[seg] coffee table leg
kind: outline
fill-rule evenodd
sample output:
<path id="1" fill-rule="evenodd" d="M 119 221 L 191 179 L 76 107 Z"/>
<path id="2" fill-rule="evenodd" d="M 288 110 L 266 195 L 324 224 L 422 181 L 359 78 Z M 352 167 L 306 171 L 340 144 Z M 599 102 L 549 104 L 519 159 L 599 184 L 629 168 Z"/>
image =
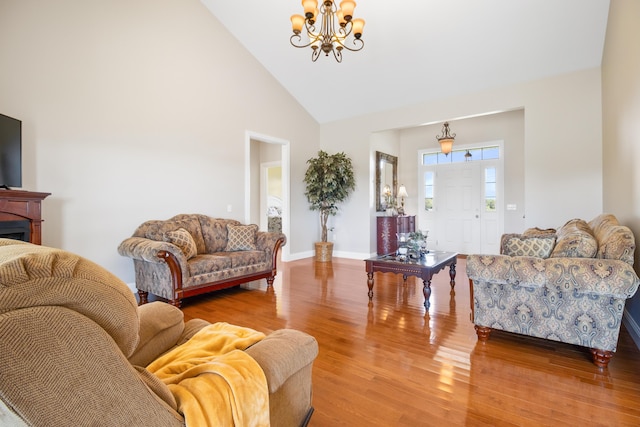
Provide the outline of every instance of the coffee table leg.
<path id="1" fill-rule="evenodd" d="M 368 296 L 370 301 L 372 300 L 373 294 L 374 278 L 374 274 L 373 272 L 369 272 L 367 273 L 368 281 L 367 279 L 368 291 Z"/>
<path id="2" fill-rule="evenodd" d="M 431 291 L 431 286 L 430 288 L 431 281 L 429 280 L 423 280 L 423 292 L 425 300 L 424 305 L 426 310 L 428 311 L 430 306 L 430 302 L 429 302 Z"/>
<path id="3" fill-rule="evenodd" d="M 450 279 L 450 285 L 452 289 L 455 287 L 456 266 L 456 264 L 454 263 L 450 265 L 450 273 L 449 271 Z"/>

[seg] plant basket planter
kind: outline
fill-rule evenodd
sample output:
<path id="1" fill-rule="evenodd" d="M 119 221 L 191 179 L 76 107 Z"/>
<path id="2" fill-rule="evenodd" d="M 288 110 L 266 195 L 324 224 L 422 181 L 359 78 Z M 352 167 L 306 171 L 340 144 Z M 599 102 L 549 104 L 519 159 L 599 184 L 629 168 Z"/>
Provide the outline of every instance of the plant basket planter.
<path id="1" fill-rule="evenodd" d="M 333 242 L 315 242 L 315 252 L 316 262 L 332 262 Z"/>

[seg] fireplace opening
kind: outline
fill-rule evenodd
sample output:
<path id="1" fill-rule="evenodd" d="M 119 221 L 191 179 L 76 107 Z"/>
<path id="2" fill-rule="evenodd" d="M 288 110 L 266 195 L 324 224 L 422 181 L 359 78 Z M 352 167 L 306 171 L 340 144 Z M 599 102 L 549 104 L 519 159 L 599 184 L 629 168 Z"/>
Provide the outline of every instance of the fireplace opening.
<path id="1" fill-rule="evenodd" d="M 0 238 L 6 238 L 28 242 L 30 241 L 30 220 L 20 220 L 18 221 L 0 221 Z"/>

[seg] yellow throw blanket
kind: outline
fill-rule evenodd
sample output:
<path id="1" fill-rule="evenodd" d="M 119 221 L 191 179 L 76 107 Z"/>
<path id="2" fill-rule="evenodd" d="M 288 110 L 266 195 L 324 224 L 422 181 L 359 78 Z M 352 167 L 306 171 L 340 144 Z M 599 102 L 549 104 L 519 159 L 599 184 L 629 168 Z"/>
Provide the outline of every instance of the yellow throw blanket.
<path id="1" fill-rule="evenodd" d="M 242 350 L 262 339 L 265 335 L 257 331 L 220 322 L 206 326 L 198 332 L 186 343 L 162 356 L 147 366 L 148 370 L 160 378 L 169 387 L 177 402 L 179 412 L 183 414 L 187 426 L 201 427 L 240 426 L 269 426 L 269 412 L 268 389 L 265 375 L 258 363 Z"/>

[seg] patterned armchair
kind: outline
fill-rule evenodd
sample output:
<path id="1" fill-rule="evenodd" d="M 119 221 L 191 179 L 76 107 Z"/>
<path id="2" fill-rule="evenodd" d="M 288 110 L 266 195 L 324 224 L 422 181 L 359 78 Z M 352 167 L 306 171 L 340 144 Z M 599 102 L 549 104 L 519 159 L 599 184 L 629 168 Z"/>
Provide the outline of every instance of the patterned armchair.
<path id="1" fill-rule="evenodd" d="M 256 225 L 243 225 L 236 220 L 215 218 L 197 214 L 181 214 L 166 220 L 153 220 L 145 222 L 136 229 L 132 236 L 124 240 L 118 247 L 118 253 L 133 259 L 140 304 L 145 304 L 148 300 L 148 292 L 167 300 L 173 305 L 180 306 L 182 298 L 222 289 L 265 278 L 270 287 L 273 283 L 277 272 L 276 263 L 278 251 L 286 242 L 285 234 L 277 232 L 261 232 Z"/>
<path id="2" fill-rule="evenodd" d="M 468 255 L 467 269 L 472 295 L 472 318 L 479 340 L 485 342 L 493 329 L 573 344 L 589 348 L 597 367 L 605 368 L 616 350 L 626 300 L 634 295 L 640 282 L 633 268 L 635 240 L 630 228 L 620 225 L 613 215 L 603 214 L 588 223 L 579 219 L 569 221 L 557 231 L 551 230 L 530 229 L 521 235 L 509 234 L 502 236 L 500 255 Z"/>

